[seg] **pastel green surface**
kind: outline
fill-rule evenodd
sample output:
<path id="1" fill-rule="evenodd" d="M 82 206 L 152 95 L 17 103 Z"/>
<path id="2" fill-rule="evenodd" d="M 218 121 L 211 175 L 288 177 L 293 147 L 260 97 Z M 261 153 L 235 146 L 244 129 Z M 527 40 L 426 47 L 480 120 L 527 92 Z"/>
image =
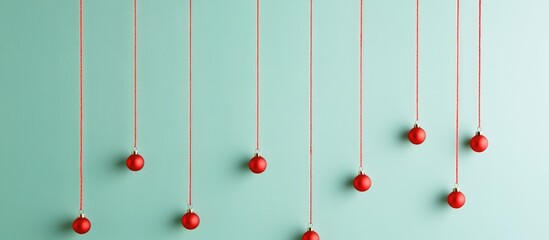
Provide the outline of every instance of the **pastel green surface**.
<path id="1" fill-rule="evenodd" d="M 195 231 L 184 230 L 178 222 L 187 205 L 187 87 L 188 1 L 176 0 L 140 0 L 138 13 L 139 149 L 147 162 L 142 172 L 129 172 L 123 162 L 132 149 L 132 1 L 95 0 L 85 2 L 85 132 L 85 212 L 92 222 L 91 232 L 79 237 L 69 227 L 78 210 L 78 1 L 56 0 L 0 0 L 0 239 L 260 239 L 264 240 L 299 239 L 308 224 L 308 1 L 264 0 L 261 6 L 261 148 L 269 167 L 261 176 L 250 173 L 245 166 L 255 147 L 255 0 L 194 0 L 194 207 L 201 217 L 201 225 Z M 443 200 L 454 184 L 455 1 L 424 0 L 421 4 L 420 120 L 428 135 L 425 144 L 414 147 L 402 137 L 414 122 L 414 1 L 392 0 L 365 0 L 364 125 L 365 168 L 374 183 L 367 193 L 358 193 L 349 185 L 358 168 L 358 1 L 321 1 L 314 4 L 314 226 L 323 239 L 548 239 L 547 157 L 549 64 L 548 2 L 540 0 L 523 2 L 510 0 L 484 1 L 483 90 L 483 127 L 491 147 L 480 155 L 461 145 L 460 185 L 468 200 L 461 210 L 451 210 Z M 460 140 L 463 144 L 476 130 L 476 1 L 462 1 L 461 89 Z"/>

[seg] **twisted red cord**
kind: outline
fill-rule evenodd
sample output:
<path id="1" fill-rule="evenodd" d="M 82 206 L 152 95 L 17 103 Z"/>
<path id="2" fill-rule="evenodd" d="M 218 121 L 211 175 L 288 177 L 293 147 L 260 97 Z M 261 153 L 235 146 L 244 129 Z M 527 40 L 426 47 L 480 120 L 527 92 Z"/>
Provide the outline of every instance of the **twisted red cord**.
<path id="1" fill-rule="evenodd" d="M 188 129 L 189 135 L 189 184 L 189 197 L 188 201 L 190 206 L 192 206 L 192 0 L 189 0 L 189 131 Z"/>
<path id="2" fill-rule="evenodd" d="M 79 199 L 80 197 L 79 204 L 79 208 L 81 212 L 83 209 L 83 0 L 80 0 L 80 4 L 79 33 L 79 48 L 80 46 L 79 53 L 80 66 L 79 69 L 79 81 L 80 79 L 79 90 L 80 95 L 79 104 L 80 109 L 79 116 L 79 133 L 80 137 L 79 142 L 79 172 L 80 182 Z"/>
<path id="3" fill-rule="evenodd" d="M 312 119 L 313 113 L 313 105 L 312 101 L 313 97 L 313 70 L 312 66 L 313 56 L 313 43 L 312 39 L 313 35 L 313 4 L 313 0 L 310 0 L 310 28 L 309 55 L 309 61 L 310 59 L 309 66 L 309 224 L 312 225 L 313 221 L 313 136 L 312 138 L 313 123 Z"/>
<path id="4" fill-rule="evenodd" d="M 416 0 L 416 54 L 415 58 L 416 64 L 416 72 L 415 76 L 416 87 L 415 91 L 416 99 L 416 121 L 419 121 L 419 0 Z"/>
<path id="5" fill-rule="evenodd" d="M 134 131 L 134 149 L 138 148 L 137 147 L 137 0 L 134 0 L 134 37 L 134 43 L 134 60 L 134 100 Z"/>
<path id="6" fill-rule="evenodd" d="M 482 30 L 481 32 L 482 22 L 482 0 L 479 0 L 478 5 L 479 3 L 478 10 L 478 127 L 480 130 L 481 126 L 481 36 Z"/>
<path id="7" fill-rule="evenodd" d="M 456 116 L 455 123 L 455 184 L 458 185 L 459 181 L 459 136 L 458 138 L 459 132 L 459 47 L 460 25 L 460 0 L 457 0 L 456 25 L 456 111 L 455 118 Z"/>
<path id="8" fill-rule="evenodd" d="M 260 49 L 259 45 L 260 37 L 260 29 L 259 25 L 260 15 L 260 0 L 256 0 L 256 150 L 258 150 L 260 145 L 259 140 L 260 131 L 259 130 L 260 120 L 259 122 L 260 101 L 259 103 L 260 97 L 260 70 L 259 66 L 260 60 L 259 55 L 260 57 Z"/>
<path id="9" fill-rule="evenodd" d="M 359 123 L 360 139 L 360 157 L 359 155 L 360 161 L 360 167 L 362 170 L 363 164 L 363 0 L 360 0 L 360 58 L 359 63 L 360 61 L 359 68 L 360 66 L 359 75 L 359 96 L 360 102 L 359 106 L 360 108 L 359 118 L 360 125 Z"/>

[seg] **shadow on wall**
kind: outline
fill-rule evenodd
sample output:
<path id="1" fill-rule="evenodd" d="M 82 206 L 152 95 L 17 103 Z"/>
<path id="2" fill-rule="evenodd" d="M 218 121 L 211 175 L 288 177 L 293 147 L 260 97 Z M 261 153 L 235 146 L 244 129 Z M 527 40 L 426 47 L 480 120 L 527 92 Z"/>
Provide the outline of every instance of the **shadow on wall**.
<path id="1" fill-rule="evenodd" d="M 240 164 L 238 166 L 238 171 L 245 172 L 250 172 L 249 168 L 249 164 L 250 158 L 249 156 L 244 156 L 244 155 L 238 159 L 240 159 Z"/>
<path id="2" fill-rule="evenodd" d="M 73 224 L 74 219 L 66 218 L 68 219 L 65 219 L 61 222 L 59 223 L 58 228 L 60 234 L 68 234 L 66 235 L 73 233 L 72 222 Z"/>
<path id="3" fill-rule="evenodd" d="M 470 146 L 470 140 L 472 140 L 468 137 L 466 138 L 465 138 L 461 141 L 460 145 L 461 143 L 461 148 L 463 149 L 467 149 L 473 151 Z"/>
<path id="4" fill-rule="evenodd" d="M 176 211 L 177 213 L 176 215 L 175 213 L 172 219 L 172 221 L 171 223 L 174 227 L 183 228 L 181 221 L 181 219 L 184 214 L 184 212 Z"/>
<path id="5" fill-rule="evenodd" d="M 441 189 L 438 194 L 438 198 L 436 198 L 437 200 L 435 205 L 442 208 L 442 207 L 447 208 L 448 206 L 447 200 L 449 192 L 445 191 Z"/>
<path id="6" fill-rule="evenodd" d="M 296 228 L 296 231 L 295 229 L 294 234 L 291 239 L 298 240 L 302 240 L 303 235 L 305 230 L 301 230 L 301 231 Z"/>
<path id="7" fill-rule="evenodd" d="M 356 191 L 354 187 L 354 177 L 355 179 L 356 175 L 348 175 L 345 179 L 345 181 L 343 181 L 344 185 L 345 186 L 342 186 L 343 189 L 348 190 Z"/>
<path id="8" fill-rule="evenodd" d="M 400 131 L 398 132 L 399 134 L 398 139 L 400 139 L 400 142 L 403 143 L 409 143 L 408 134 L 410 130 L 410 128 L 405 126 L 402 126 Z"/>
<path id="9" fill-rule="evenodd" d="M 112 162 L 114 162 L 114 166 L 115 170 L 127 170 L 126 161 L 129 155 L 130 154 L 124 154 L 120 153 L 115 159 L 117 160 Z"/>

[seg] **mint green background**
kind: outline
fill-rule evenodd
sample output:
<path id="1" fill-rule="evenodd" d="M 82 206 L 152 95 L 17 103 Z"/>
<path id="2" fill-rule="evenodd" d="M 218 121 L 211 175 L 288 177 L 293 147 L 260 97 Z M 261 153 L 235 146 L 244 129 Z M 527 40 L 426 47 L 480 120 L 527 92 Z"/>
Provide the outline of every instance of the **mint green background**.
<path id="1" fill-rule="evenodd" d="M 308 1 L 282 0 L 262 1 L 261 37 L 262 105 L 262 151 L 270 165 L 263 175 L 253 175 L 244 167 L 255 146 L 255 0 L 203 0 L 194 2 L 194 39 L 195 113 L 194 118 L 195 208 L 203 221 L 196 231 L 182 229 L 178 220 L 185 210 L 187 194 L 187 0 L 139 0 L 139 148 L 146 160 L 145 169 L 137 173 L 129 172 L 123 164 L 132 147 L 132 1 L 94 0 L 85 2 L 85 210 L 94 227 L 87 235 L 77 236 L 69 227 L 78 210 L 78 0 L 0 0 L 0 239 L 299 239 L 308 222 L 308 113 Z M 413 146 L 402 137 L 414 122 L 414 0 L 365 0 L 365 166 L 374 183 L 367 193 L 358 193 L 349 185 L 358 168 L 358 1 L 316 1 L 314 8 L 314 90 L 315 228 L 324 239 L 547 239 L 549 210 L 547 187 L 547 157 L 549 66 L 548 2 L 540 0 L 522 1 L 501 0 L 484 2 L 484 75 L 483 130 L 490 140 L 490 148 L 482 155 L 461 146 L 461 188 L 467 196 L 467 203 L 460 211 L 449 208 L 443 200 L 453 186 L 455 1 L 422 0 L 421 35 L 421 123 L 429 135 L 422 146 Z M 462 1 L 461 139 L 464 143 L 476 130 L 476 1 Z"/>

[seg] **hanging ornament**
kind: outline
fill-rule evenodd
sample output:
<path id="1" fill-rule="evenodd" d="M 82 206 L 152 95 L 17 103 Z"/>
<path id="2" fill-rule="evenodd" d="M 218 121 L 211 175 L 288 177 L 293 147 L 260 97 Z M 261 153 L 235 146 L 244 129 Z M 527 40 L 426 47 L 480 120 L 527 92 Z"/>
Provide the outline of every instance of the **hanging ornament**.
<path id="1" fill-rule="evenodd" d="M 73 222 L 72 226 L 74 231 L 79 234 L 84 234 L 88 232 L 91 228 L 91 222 L 81 213 Z"/>
<path id="2" fill-rule="evenodd" d="M 371 180 L 362 170 L 354 179 L 353 184 L 356 190 L 362 192 L 368 191 L 371 186 Z"/>
<path id="3" fill-rule="evenodd" d="M 264 172 L 267 167 L 267 163 L 265 159 L 261 156 L 256 153 L 254 157 L 249 161 L 249 167 L 252 172 L 256 174 L 260 174 L 260 173 Z"/>
<path id="4" fill-rule="evenodd" d="M 309 22 L 310 20 L 309 31 L 309 95 L 309 226 L 307 231 L 302 235 L 302 240 L 319 240 L 319 235 L 312 229 L 313 223 L 313 46 L 312 48 L 313 40 L 313 0 L 310 0 L 309 9 L 310 13 Z"/>
<path id="5" fill-rule="evenodd" d="M 453 208 L 458 209 L 465 205 L 466 200 L 465 195 L 458 189 L 460 188 L 455 187 L 452 192 L 448 195 L 447 200 L 448 204 Z"/>
<path id="6" fill-rule="evenodd" d="M 481 132 L 481 43 L 482 15 L 482 0 L 478 0 L 478 7 L 478 88 L 477 86 L 478 92 L 478 122 L 477 131 L 474 137 L 470 141 L 470 145 L 473 151 L 478 152 L 482 152 L 486 150 L 488 146 L 488 140 Z"/>
<path id="7" fill-rule="evenodd" d="M 134 52 L 133 61 L 134 66 L 133 70 L 134 77 L 133 81 L 134 105 L 133 104 L 134 110 L 133 116 L 134 120 L 133 122 L 134 126 L 134 134 L 133 138 L 134 142 L 134 150 L 130 156 L 126 159 L 126 164 L 129 170 L 134 171 L 140 171 L 144 166 L 144 158 L 137 153 L 137 0 L 133 0 L 133 11 L 134 19 L 133 25 L 134 29 L 133 44 L 133 48 Z"/>
<path id="8" fill-rule="evenodd" d="M 363 168 L 363 66 L 363 5 L 363 0 L 360 0 L 360 41 L 359 46 L 360 50 L 359 71 L 359 143 L 360 147 L 359 152 L 359 173 L 354 179 L 353 184 L 356 190 L 363 192 L 368 190 L 371 185 L 371 181 L 369 177 L 364 173 Z"/>
<path id="9" fill-rule="evenodd" d="M 460 20 L 460 0 L 456 0 L 456 49 L 456 94 L 455 117 L 455 181 L 453 191 L 448 195 L 447 200 L 450 207 L 457 209 L 462 207 L 465 203 L 465 195 L 460 191 L 458 187 L 459 183 L 459 42 Z"/>
<path id="10" fill-rule="evenodd" d="M 470 145 L 473 151 L 474 150 L 476 152 L 482 152 L 486 150 L 488 146 L 488 141 L 486 137 L 479 131 L 478 130 L 474 137 L 470 140 Z"/>
<path id="11" fill-rule="evenodd" d="M 144 160 L 142 156 L 137 153 L 139 152 L 135 151 L 127 158 L 126 162 L 127 168 L 133 171 L 137 171 L 141 170 L 144 166 Z"/>
<path id="12" fill-rule="evenodd" d="M 424 142 L 426 138 L 426 132 L 416 123 L 413 128 L 409 131 L 408 136 L 409 141 L 414 144 L 418 145 Z"/>
<path id="13" fill-rule="evenodd" d="M 193 208 L 189 208 L 187 212 L 187 213 L 184 214 L 181 219 L 181 222 L 184 227 L 189 230 L 192 230 L 198 227 L 200 222 L 200 218 L 199 217 L 192 209 Z"/>
<path id="14" fill-rule="evenodd" d="M 416 145 L 422 144 L 426 138 L 426 132 L 418 125 L 419 119 L 419 0 L 416 0 L 416 30 L 415 47 L 416 53 L 415 60 L 416 64 L 415 69 L 415 107 L 416 121 L 413 127 L 408 134 L 408 138 L 410 142 Z"/>
<path id="15" fill-rule="evenodd" d="M 72 226 L 74 231 L 79 234 L 84 234 L 88 232 L 91 228 L 91 222 L 84 216 L 83 211 L 83 189 L 84 183 L 83 172 L 84 174 L 83 161 L 83 119 L 84 113 L 83 108 L 84 92 L 83 85 L 84 87 L 83 76 L 83 0 L 80 0 L 79 17 L 79 64 L 80 62 L 79 69 L 79 133 L 80 138 L 79 139 L 79 213 L 78 217 L 74 220 Z"/>
<path id="16" fill-rule="evenodd" d="M 312 228 L 308 228 L 308 230 L 303 234 L 302 239 L 303 240 L 320 240 L 319 236 Z"/>
<path id="17" fill-rule="evenodd" d="M 192 0 L 189 0 L 189 89 L 189 102 L 188 115 L 189 119 L 188 128 L 189 133 L 188 150 L 188 209 L 186 213 L 182 216 L 181 220 L 182 226 L 189 230 L 192 230 L 198 227 L 200 220 L 199 216 L 193 211 L 192 206 L 192 166 L 193 161 L 192 156 L 192 91 L 192 28 Z"/>
<path id="18" fill-rule="evenodd" d="M 256 0 L 256 151 L 254 155 L 249 162 L 249 168 L 254 174 L 259 174 L 265 171 L 267 167 L 267 163 L 264 157 L 259 155 L 260 135 L 260 69 L 259 65 L 260 61 L 259 53 L 260 47 L 259 43 L 260 37 L 260 0 Z"/>

